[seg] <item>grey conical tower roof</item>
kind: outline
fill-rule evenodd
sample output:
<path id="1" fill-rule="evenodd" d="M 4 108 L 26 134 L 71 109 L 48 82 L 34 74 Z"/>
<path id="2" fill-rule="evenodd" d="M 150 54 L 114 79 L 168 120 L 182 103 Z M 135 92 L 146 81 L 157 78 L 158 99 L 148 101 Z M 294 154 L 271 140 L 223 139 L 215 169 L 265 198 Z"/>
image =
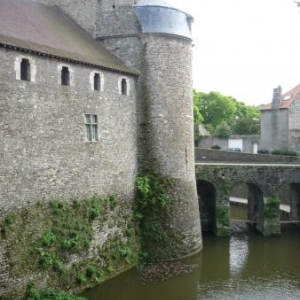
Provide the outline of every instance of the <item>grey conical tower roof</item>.
<path id="1" fill-rule="evenodd" d="M 191 27 L 192 17 L 187 13 L 181 9 L 172 4 L 166 0 L 139 0 L 135 6 L 135 10 L 139 21 L 141 25 L 143 33 L 162 33 L 185 37 L 191 39 Z"/>
<path id="2" fill-rule="evenodd" d="M 188 12 L 179 5 L 172 3 L 172 1 L 164 0 L 138 0 L 136 5 L 134 5 L 138 7 L 153 6 L 157 6 L 169 8 L 179 10 L 184 12 L 190 15 Z"/>

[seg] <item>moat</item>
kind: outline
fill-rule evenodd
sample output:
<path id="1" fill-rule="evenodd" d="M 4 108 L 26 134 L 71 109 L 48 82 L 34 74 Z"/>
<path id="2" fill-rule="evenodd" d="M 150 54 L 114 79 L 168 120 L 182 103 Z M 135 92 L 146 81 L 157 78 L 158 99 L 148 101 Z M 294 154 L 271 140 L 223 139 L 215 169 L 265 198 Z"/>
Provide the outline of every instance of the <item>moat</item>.
<path id="1" fill-rule="evenodd" d="M 282 235 L 277 237 L 264 237 L 252 228 L 248 229 L 246 233 L 235 233 L 229 238 L 204 235 L 204 248 L 200 253 L 192 257 L 182 260 L 183 264 L 196 266 L 191 273 L 175 276 L 168 280 L 155 283 L 144 284 L 141 280 L 137 270 L 133 269 L 83 294 L 90 300 L 164 300 L 168 299 L 179 300 L 223 300 L 230 299 L 247 300 L 252 299 L 256 300 L 279 299 L 291 300 L 300 299 L 300 261 L 298 255 L 298 251 L 300 247 L 300 229 L 293 225 L 282 225 Z"/>

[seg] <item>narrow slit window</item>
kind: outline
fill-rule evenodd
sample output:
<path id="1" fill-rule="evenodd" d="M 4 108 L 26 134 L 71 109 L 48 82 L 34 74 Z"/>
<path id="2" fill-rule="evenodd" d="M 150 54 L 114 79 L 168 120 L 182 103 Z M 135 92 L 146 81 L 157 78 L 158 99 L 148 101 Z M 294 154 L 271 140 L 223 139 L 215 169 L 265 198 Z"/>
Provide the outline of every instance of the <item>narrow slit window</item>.
<path id="1" fill-rule="evenodd" d="M 94 90 L 100 91 L 101 87 L 100 79 L 100 75 L 99 73 L 95 73 L 94 76 Z"/>
<path id="2" fill-rule="evenodd" d="M 70 72 L 68 67 L 63 66 L 61 72 L 61 85 L 68 86 L 70 86 Z"/>
<path id="3" fill-rule="evenodd" d="M 87 114 L 85 116 L 85 124 L 86 140 L 91 141 L 98 141 L 98 119 L 97 115 Z"/>
<path id="4" fill-rule="evenodd" d="M 31 79 L 30 63 L 28 59 L 24 59 L 24 57 L 21 62 L 21 80 L 28 81 L 32 80 Z"/>
<path id="5" fill-rule="evenodd" d="M 121 91 L 122 95 L 127 95 L 127 81 L 124 77 L 121 82 Z"/>

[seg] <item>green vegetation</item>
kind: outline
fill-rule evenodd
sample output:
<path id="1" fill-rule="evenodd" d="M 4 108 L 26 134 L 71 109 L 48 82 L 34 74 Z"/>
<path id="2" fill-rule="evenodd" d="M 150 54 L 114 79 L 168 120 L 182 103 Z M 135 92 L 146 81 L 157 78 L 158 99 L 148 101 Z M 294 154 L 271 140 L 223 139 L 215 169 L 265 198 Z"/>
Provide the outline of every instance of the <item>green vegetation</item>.
<path id="1" fill-rule="evenodd" d="M 279 217 L 279 212 L 280 200 L 278 196 L 276 195 L 274 195 L 270 197 L 264 205 L 264 217 L 269 220 Z"/>
<path id="2" fill-rule="evenodd" d="M 78 284 L 83 285 L 90 283 L 96 283 L 100 281 L 111 272 L 115 270 L 115 263 L 122 261 L 127 264 L 133 264 L 136 260 L 131 243 L 126 241 L 121 241 L 120 239 L 110 240 L 108 245 L 106 245 L 106 249 L 101 249 L 101 257 L 105 258 L 107 266 L 101 270 L 98 270 L 98 266 L 95 264 L 85 266 L 79 264 L 73 266 L 73 270 L 68 270 L 64 268 L 70 254 L 83 253 L 89 249 L 93 236 L 93 230 L 92 226 L 95 219 L 106 221 L 108 210 L 113 210 L 116 206 L 117 201 L 115 197 L 103 198 L 96 196 L 83 201 L 73 201 L 73 203 L 60 202 L 55 200 L 50 202 L 50 207 L 53 220 L 51 228 L 44 232 L 44 233 L 38 242 L 34 252 L 39 258 L 40 267 L 45 270 L 51 270 L 58 273 L 63 277 L 70 276 L 70 272 L 72 272 Z"/>
<path id="3" fill-rule="evenodd" d="M 90 287 L 122 271 L 127 269 L 138 261 L 139 244 L 135 234 L 135 227 L 134 222 L 129 215 L 131 207 L 123 205 L 121 211 L 116 197 L 112 196 L 103 198 L 96 195 L 91 198 L 71 201 L 62 201 L 56 200 L 43 204 L 39 203 L 22 209 L 15 214 L 11 214 L 4 218 L 1 225 L 2 231 L 1 238 L 9 245 L 11 258 L 15 266 L 11 276 L 18 276 L 22 274 L 42 273 L 47 274 L 47 281 L 49 286 L 57 288 L 58 290 L 82 288 Z M 69 300 L 78 299 L 67 294 L 44 291 L 40 292 L 33 289 L 30 300 L 37 299 L 43 300 L 50 299 Z M 113 231 L 107 237 L 103 244 L 94 243 L 97 234 L 101 234 L 103 227 L 118 228 L 117 232 Z"/>
<path id="4" fill-rule="evenodd" d="M 99 217 L 108 200 L 95 196 L 90 199 L 80 202 L 75 200 L 72 204 L 55 200 L 50 202 L 50 210 L 53 220 L 52 227 L 46 230 L 38 242 L 34 251 L 39 258 L 39 263 L 42 268 L 46 270 L 51 269 L 58 272 L 63 272 L 63 263 L 69 254 L 75 253 L 79 253 L 88 249 L 92 239 L 93 234 L 92 229 L 92 222 L 95 218 Z"/>
<path id="5" fill-rule="evenodd" d="M 270 150 L 265 150 L 261 149 L 263 150 L 258 150 L 258 154 L 270 154 L 269 151 Z"/>
<path id="6" fill-rule="evenodd" d="M 134 217 L 138 224 L 141 243 L 140 263 L 142 263 L 155 260 L 155 256 L 165 256 L 171 259 L 176 246 L 176 237 L 170 238 L 170 237 L 166 230 L 166 226 L 169 215 L 169 204 L 176 199 L 171 193 L 171 188 L 173 184 L 173 180 L 169 178 L 166 178 L 157 174 L 147 174 L 137 178 L 136 183 L 136 199 Z"/>
<path id="7" fill-rule="evenodd" d="M 217 226 L 216 231 L 216 235 L 219 236 L 226 236 L 230 235 L 230 230 L 229 225 L 230 227 L 229 218 L 229 212 L 228 207 L 216 207 L 216 224 Z"/>
<path id="8" fill-rule="evenodd" d="M 211 148 L 212 149 L 219 150 L 222 148 L 218 145 L 213 145 Z"/>
<path id="9" fill-rule="evenodd" d="M 271 152 L 273 153 L 271 154 L 276 155 L 291 156 L 295 156 L 299 155 L 295 152 L 290 150 L 275 150 Z"/>
<path id="10" fill-rule="evenodd" d="M 200 112 L 199 107 L 199 98 L 197 97 L 195 97 L 195 90 L 194 92 L 193 102 L 193 106 L 194 124 L 194 139 L 196 142 L 199 138 L 199 125 L 203 122 L 203 118 Z"/>
<path id="11" fill-rule="evenodd" d="M 194 115 L 195 125 L 201 123 L 209 130 L 211 134 L 214 134 L 217 128 L 220 124 L 225 123 L 229 126 L 231 134 L 260 134 L 260 114 L 259 107 L 245 105 L 243 102 L 239 102 L 235 99 L 216 92 L 211 92 L 207 94 L 200 92 L 196 92 L 194 89 Z M 194 139 L 198 139 L 196 135 Z"/>
<path id="12" fill-rule="evenodd" d="M 87 299 L 83 297 L 79 297 L 65 292 L 58 292 L 50 290 L 46 290 L 40 291 L 36 289 L 32 284 L 30 287 L 29 285 L 29 293 L 28 291 L 29 296 L 25 299 L 28 300 L 87 300 Z"/>
<path id="13" fill-rule="evenodd" d="M 229 215 L 228 208 L 226 207 L 216 207 L 216 213 L 217 223 L 218 223 L 223 226 L 228 227 L 229 225 Z"/>
<path id="14" fill-rule="evenodd" d="M 7 216 L 6 216 L 2 222 L 0 224 L 0 233 L 4 234 L 8 229 L 10 227 L 15 223 L 15 217 L 11 214 Z M 0 299 L 1 300 L 1 297 Z"/>
<path id="15" fill-rule="evenodd" d="M 231 130 L 228 124 L 224 121 L 223 121 L 218 125 L 217 125 L 214 132 L 214 136 L 217 137 L 221 138 L 225 138 L 229 137 L 230 133 L 231 135 Z"/>

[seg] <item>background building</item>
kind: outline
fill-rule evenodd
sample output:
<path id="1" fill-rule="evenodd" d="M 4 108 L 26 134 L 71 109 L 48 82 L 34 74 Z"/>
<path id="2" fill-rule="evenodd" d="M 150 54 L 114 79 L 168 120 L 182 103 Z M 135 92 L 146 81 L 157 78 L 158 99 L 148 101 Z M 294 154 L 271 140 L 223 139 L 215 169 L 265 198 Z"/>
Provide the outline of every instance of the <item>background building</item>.
<path id="1" fill-rule="evenodd" d="M 261 134 L 260 149 L 272 151 L 275 150 L 291 150 L 299 153 L 300 149 L 300 85 L 297 86 L 283 94 L 280 86 L 274 89 L 272 102 L 266 105 L 261 108 Z"/>

